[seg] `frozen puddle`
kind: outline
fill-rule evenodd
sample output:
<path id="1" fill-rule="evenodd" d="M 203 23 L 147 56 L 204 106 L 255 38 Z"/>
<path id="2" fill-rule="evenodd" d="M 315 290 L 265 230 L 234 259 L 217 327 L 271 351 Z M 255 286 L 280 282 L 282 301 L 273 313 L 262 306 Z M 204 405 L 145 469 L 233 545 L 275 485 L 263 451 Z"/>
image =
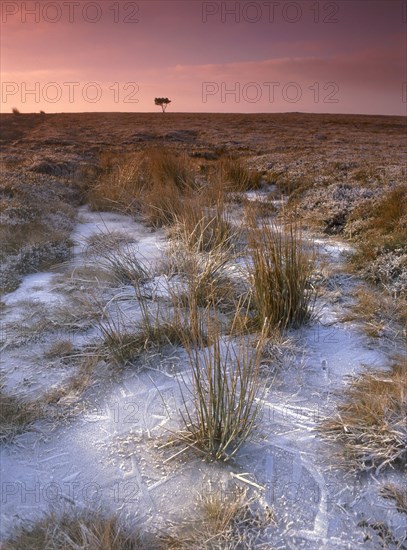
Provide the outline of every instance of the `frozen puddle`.
<path id="1" fill-rule="evenodd" d="M 141 259 L 146 257 L 150 261 L 159 257 L 160 247 L 164 242 L 162 234 L 156 231 L 150 231 L 142 224 L 134 221 L 128 216 L 117 213 L 105 213 L 91 212 L 86 206 L 79 209 L 80 221 L 71 236 L 74 243 L 74 256 L 78 256 L 82 254 L 86 251 L 88 241 L 93 236 L 102 234 L 107 235 L 118 232 L 122 234 L 135 243 L 134 250 L 137 251 Z"/>
<path id="2" fill-rule="evenodd" d="M 241 449 L 235 462 L 228 465 L 204 463 L 200 458 L 182 455 L 169 461 L 156 448 L 164 429 L 176 429 L 179 421 L 180 391 L 175 372 L 188 372 L 186 353 L 176 349 L 169 355 L 146 358 L 143 369 L 128 368 L 118 375 L 95 385 L 87 397 L 86 409 L 82 414 L 51 430 L 28 432 L 16 437 L 13 443 L 3 447 L 1 460 L 2 494 L 1 536 L 6 536 L 19 521 L 35 518 L 47 509 L 73 505 L 105 508 L 118 511 L 130 527 L 141 521 L 147 526 L 161 526 L 169 519 L 177 521 L 192 507 L 196 494 L 208 490 L 209 482 L 222 490 L 237 475 L 246 481 L 241 484 L 250 487 L 250 483 L 262 488 L 263 497 L 275 511 L 279 525 L 270 530 L 270 544 L 261 548 L 286 549 L 333 550 L 376 549 L 375 543 L 365 539 L 358 523 L 363 520 L 387 522 L 401 539 L 406 528 L 405 518 L 378 495 L 379 483 L 372 477 L 347 477 L 336 468 L 330 449 L 319 437 L 315 429 L 323 418 L 335 409 L 337 390 L 343 387 L 347 376 L 359 372 L 364 364 L 384 367 L 389 363 L 386 349 L 374 347 L 351 323 L 343 324 L 340 320 L 341 304 L 319 303 L 319 320 L 296 333 L 298 347 L 281 370 L 277 369 L 270 389 L 266 394 L 262 416 L 256 436 Z M 94 213 L 85 208 L 80 208 L 81 219 L 72 235 L 74 245 L 72 261 L 57 272 L 41 273 L 25 277 L 19 289 L 4 297 L 3 323 L 14 322 L 24 313 L 27 300 L 50 308 L 64 299 L 55 281 L 63 269 L 69 270 L 86 262 L 87 246 L 93 236 L 118 232 L 125 235 L 140 258 L 152 262 L 161 256 L 166 241 L 160 232 L 152 232 L 127 216 L 109 213 Z M 20 390 L 24 378 L 30 378 L 35 389 L 44 389 L 67 376 L 61 365 L 51 370 L 41 360 L 41 341 L 18 347 L 4 347 L 1 358 L 1 368 L 9 390 Z M 340 265 L 341 255 L 346 246 L 331 240 L 318 239 L 317 244 L 333 265 Z M 159 299 L 168 297 L 168 280 L 163 276 L 156 276 L 149 285 Z M 352 284 L 341 287 L 344 297 L 352 292 Z"/>

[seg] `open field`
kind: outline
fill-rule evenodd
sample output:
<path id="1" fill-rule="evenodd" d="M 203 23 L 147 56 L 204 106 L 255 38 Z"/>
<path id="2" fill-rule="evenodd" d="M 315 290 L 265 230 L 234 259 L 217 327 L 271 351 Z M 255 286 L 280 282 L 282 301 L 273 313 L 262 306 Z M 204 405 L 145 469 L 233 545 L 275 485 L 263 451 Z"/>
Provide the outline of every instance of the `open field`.
<path id="1" fill-rule="evenodd" d="M 406 549 L 407 425 L 406 307 L 407 291 L 406 119 L 401 117 L 291 114 L 234 115 L 97 113 L 93 114 L 1 115 L 0 230 L 0 429 L 2 492 L 1 539 L 6 550 L 52 548 L 247 549 Z"/>

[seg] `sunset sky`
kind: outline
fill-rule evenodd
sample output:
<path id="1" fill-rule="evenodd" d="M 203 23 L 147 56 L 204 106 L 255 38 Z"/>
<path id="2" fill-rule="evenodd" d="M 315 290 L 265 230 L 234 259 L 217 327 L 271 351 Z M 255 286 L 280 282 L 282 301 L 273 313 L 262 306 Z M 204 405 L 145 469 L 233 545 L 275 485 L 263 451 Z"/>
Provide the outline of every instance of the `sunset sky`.
<path id="1" fill-rule="evenodd" d="M 160 111 L 154 104 L 154 97 L 169 97 L 172 101 L 168 112 L 313 112 L 391 114 L 407 115 L 406 26 L 407 3 L 403 0 L 272 1 L 225 1 L 176 0 L 120 1 L 11 1 L 1 0 L 1 112 L 10 112 L 13 106 L 22 112 L 143 111 Z"/>

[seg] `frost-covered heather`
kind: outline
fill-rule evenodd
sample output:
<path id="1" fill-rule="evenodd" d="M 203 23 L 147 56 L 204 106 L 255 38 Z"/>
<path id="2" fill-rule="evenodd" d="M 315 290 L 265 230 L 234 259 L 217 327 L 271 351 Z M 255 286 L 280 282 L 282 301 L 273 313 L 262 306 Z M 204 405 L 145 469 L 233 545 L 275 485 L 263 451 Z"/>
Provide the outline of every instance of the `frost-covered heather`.
<path id="1" fill-rule="evenodd" d="M 390 466 L 387 432 L 397 430 L 397 467 L 405 457 L 405 439 L 403 382 L 405 378 L 402 330 L 396 321 L 405 285 L 405 256 L 402 215 L 405 176 L 405 119 L 401 117 L 370 117 L 296 114 L 282 115 L 111 114 L 1 115 L 0 217 L 2 274 L 8 287 L 0 297 L 1 401 L 11 406 L 0 424 L 7 441 L 1 448 L 3 493 L 0 535 L 7 545 L 35 547 L 26 528 L 33 525 L 38 547 L 57 545 L 69 532 L 81 547 L 98 538 L 102 528 L 109 549 L 111 535 L 123 546 L 117 532 L 138 534 L 138 524 L 152 534 L 152 547 L 158 548 L 165 534 L 169 545 L 204 548 L 209 537 L 223 548 L 280 548 L 376 550 L 382 546 L 392 550 L 405 545 L 404 471 Z M 314 270 L 305 284 L 307 291 L 318 290 L 314 316 L 305 324 L 270 333 L 253 371 L 260 390 L 251 394 L 259 414 L 250 417 L 250 437 L 242 442 L 230 462 L 203 462 L 194 433 L 186 438 L 182 416 L 199 426 L 199 407 L 207 405 L 205 384 L 196 408 L 184 408 L 195 400 L 183 320 L 192 328 L 190 350 L 205 358 L 214 335 L 208 328 L 217 318 L 220 342 L 259 341 L 259 328 L 253 324 L 255 310 L 247 279 L 249 248 L 245 220 L 252 204 L 254 223 L 280 226 L 293 205 L 305 223 L 301 243 L 306 251 L 319 247 Z M 236 383 L 228 387 L 236 399 L 226 400 L 223 372 L 211 385 L 211 410 L 219 420 L 222 403 L 229 426 L 245 409 L 246 394 L 238 391 L 244 378 L 236 361 Z M 117 178 L 112 167 L 161 151 L 164 145 L 169 156 L 156 164 L 158 186 L 139 185 L 131 165 L 112 195 L 109 184 Z M 350 412 L 343 431 L 331 446 L 316 430 L 324 419 L 342 417 L 349 404 Z M 366 468 L 363 477 L 345 471 L 337 454 L 354 442 Z M 369 398 L 362 383 L 356 401 L 348 387 L 374 368 L 377 401 Z M 225 218 L 234 238 L 220 246 L 201 229 L 222 229 Z M 396 353 L 401 356 L 394 394 L 388 393 L 389 369 Z M 205 244 L 167 226 L 184 220 L 186 228 L 199 229 Z M 379 447 L 385 462 L 375 460 L 369 445 L 376 440 L 375 425 L 384 428 Z M 154 324 L 157 312 L 178 314 L 171 325 Z M 83 515 L 91 503 L 104 517 L 92 515 L 91 527 Z M 214 226 L 200 223 L 221 204 Z M 91 211 L 85 204 L 92 195 L 99 201 L 99 211 Z M 59 502 L 73 514 L 56 518 Z M 106 339 L 100 324 L 118 330 Z M 238 166 L 238 172 L 219 169 L 224 163 Z M 199 199 L 200 210 L 183 208 Z M 117 197 L 126 208 L 127 215 L 117 210 Z M 237 301 L 242 309 L 232 324 Z M 225 183 L 237 192 L 226 196 Z M 12 409 L 30 414 L 20 419 Z M 390 405 L 401 403 L 396 416 Z M 197 326 L 205 338 L 195 339 Z M 204 510 L 195 501 L 200 494 Z"/>

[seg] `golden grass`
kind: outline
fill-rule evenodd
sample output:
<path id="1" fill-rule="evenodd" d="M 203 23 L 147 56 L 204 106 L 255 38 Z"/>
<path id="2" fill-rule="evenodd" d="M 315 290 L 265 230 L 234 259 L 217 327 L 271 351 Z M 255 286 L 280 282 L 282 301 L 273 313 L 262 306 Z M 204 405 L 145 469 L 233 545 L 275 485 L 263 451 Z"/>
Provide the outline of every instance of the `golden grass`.
<path id="1" fill-rule="evenodd" d="M 182 197 L 191 192 L 195 186 L 195 176 L 193 167 L 188 158 L 183 154 L 177 154 L 165 148 L 159 148 L 119 156 L 112 152 L 106 154 L 101 160 L 103 170 L 98 182 L 90 188 L 88 198 L 91 208 L 98 210 L 116 210 L 131 214 L 140 213 L 146 222 L 155 227 L 172 224 L 175 216 L 181 212 Z"/>
<path id="2" fill-rule="evenodd" d="M 289 221 L 278 228 L 273 222 L 269 223 L 263 220 L 258 224 L 249 210 L 249 221 L 248 234 L 249 254 L 251 261 L 248 265 L 249 281 L 252 291 L 252 299 L 258 327 L 268 323 L 271 332 L 276 329 L 283 330 L 289 327 L 298 327 L 306 323 L 311 317 L 315 299 L 315 290 L 311 283 L 311 279 L 315 258 L 314 252 L 305 249 L 302 240 L 302 229 L 300 223 Z"/>
<path id="3" fill-rule="evenodd" d="M 356 321 L 362 324 L 363 330 L 367 336 L 377 338 L 386 336 L 398 339 L 405 338 L 407 331 L 407 303 L 406 298 L 402 296 L 395 298 L 384 291 L 372 288 L 361 287 L 356 290 L 355 295 L 356 301 L 342 317 L 342 321 Z"/>
<path id="4" fill-rule="evenodd" d="M 210 208 L 206 207 L 201 198 L 196 196 L 183 202 L 182 212 L 175 217 L 175 224 L 170 233 L 172 237 L 182 241 L 186 247 L 197 252 L 208 252 L 215 249 L 230 249 L 236 237 L 237 232 L 233 227 L 228 217 L 223 201 L 219 201 L 214 207 Z"/>
<path id="5" fill-rule="evenodd" d="M 261 176 L 259 173 L 249 169 L 243 160 L 239 158 L 225 157 L 220 160 L 218 166 L 218 177 L 223 184 L 224 188 L 229 192 L 241 192 L 258 189 L 261 185 Z"/>
<path id="6" fill-rule="evenodd" d="M 129 213 L 135 212 L 139 206 L 140 195 L 143 187 L 142 174 L 143 159 L 141 153 L 129 154 L 122 156 L 116 155 L 111 152 L 105 152 L 101 157 L 100 161 L 102 172 L 97 180 L 96 184 L 90 186 L 88 193 L 88 200 L 90 207 L 94 210 L 117 210 Z"/>
<path id="7" fill-rule="evenodd" d="M 103 342 L 100 351 L 110 361 L 118 366 L 124 366 L 138 359 L 140 355 L 152 349 L 158 349 L 166 345 L 182 346 L 192 341 L 203 340 L 206 344 L 207 338 L 200 314 L 197 308 L 190 307 L 186 312 L 174 298 L 174 303 L 162 305 L 158 302 L 151 301 L 143 294 L 143 290 L 139 283 L 134 282 L 135 293 L 134 299 L 140 308 L 141 316 L 140 320 L 134 320 L 119 309 L 113 315 L 111 310 L 114 305 L 115 298 L 105 306 L 96 300 L 96 305 L 99 309 L 100 314 L 97 319 L 96 324 L 101 334 Z"/>
<path id="8" fill-rule="evenodd" d="M 275 519 L 272 511 L 267 507 L 263 510 L 258 506 L 256 511 L 253 505 L 254 499 L 249 499 L 246 491 L 239 487 L 232 487 L 225 491 L 216 491 L 199 494 L 196 511 L 180 524 L 173 527 L 170 534 L 161 537 L 169 550 L 231 550 L 239 548 L 252 548 L 260 540 L 263 529 L 270 526 L 275 526 Z"/>
<path id="9" fill-rule="evenodd" d="M 118 284 L 131 284 L 135 282 L 147 281 L 150 276 L 149 268 L 147 262 L 138 257 L 137 250 L 134 243 L 123 241 L 123 235 L 106 232 L 103 232 L 98 235 L 98 239 L 93 239 L 87 250 L 87 256 L 93 264 L 103 269 L 113 277 L 114 281 Z"/>
<path id="10" fill-rule="evenodd" d="M 356 235 L 357 241 L 357 247 L 356 251 L 351 258 L 351 265 L 358 270 L 365 268 L 379 256 L 386 252 L 405 248 L 407 240 L 407 185 L 403 184 L 396 187 L 383 196 L 377 204 L 373 205 L 369 202 L 356 209 L 352 214 L 351 219 L 362 219 L 363 221 L 361 234 Z"/>
<path id="11" fill-rule="evenodd" d="M 66 512 L 59 514 L 53 512 L 27 526 L 23 526 L 17 529 L 11 538 L 2 545 L 2 550 L 33 550 L 37 549 L 48 550 L 76 550 L 80 549 L 93 550 L 140 550 L 144 548 L 152 550 L 155 546 L 144 546 L 141 537 L 136 533 L 128 534 L 120 524 L 119 520 L 115 515 L 108 516 L 92 511 L 73 512 Z"/>
<path id="12" fill-rule="evenodd" d="M 402 229 L 400 225 L 401 221 L 406 218 L 407 206 L 407 185 L 396 187 L 384 196 L 382 200 L 372 212 L 371 221 L 371 226 L 376 229 L 385 234 L 396 232 Z"/>
<path id="13" fill-rule="evenodd" d="M 189 359 L 192 382 L 192 390 L 187 390 L 191 394 L 192 404 L 183 390 L 183 403 L 182 418 L 185 430 L 175 435 L 190 447 L 200 451 L 211 460 L 226 460 L 233 456 L 252 434 L 260 408 L 260 398 L 262 391 L 260 376 L 260 361 L 265 339 L 264 332 L 258 336 L 255 343 L 243 335 L 237 338 L 222 336 L 220 324 L 216 316 L 211 315 L 208 309 L 207 316 L 208 335 L 210 333 L 210 346 L 205 348 L 206 343 L 199 339 L 186 346 Z M 239 309 L 235 318 L 239 318 Z"/>
<path id="14" fill-rule="evenodd" d="M 407 372 L 405 359 L 401 358 L 392 365 L 390 372 L 372 369 L 353 378 L 344 393 L 344 401 L 338 405 L 338 410 L 335 416 L 324 421 L 320 427 L 321 433 L 330 440 L 337 442 L 342 446 L 342 461 L 346 467 L 359 470 L 381 469 L 388 465 L 392 466 L 405 464 L 407 459 L 406 437 L 407 391 Z"/>

